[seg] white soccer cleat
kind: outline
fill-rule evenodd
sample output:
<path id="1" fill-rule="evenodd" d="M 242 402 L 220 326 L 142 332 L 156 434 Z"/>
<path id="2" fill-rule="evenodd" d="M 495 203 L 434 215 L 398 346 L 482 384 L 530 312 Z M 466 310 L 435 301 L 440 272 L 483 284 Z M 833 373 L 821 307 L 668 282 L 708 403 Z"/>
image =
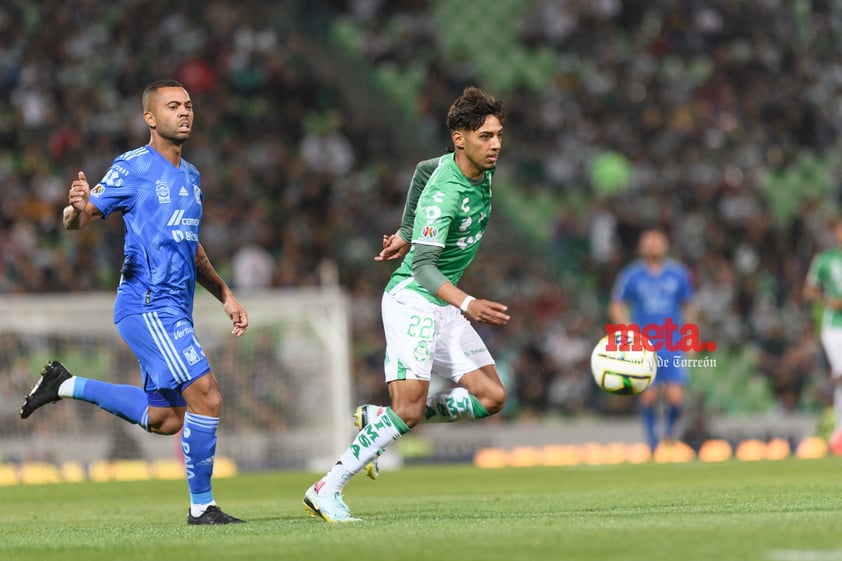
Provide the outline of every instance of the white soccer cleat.
<path id="1" fill-rule="evenodd" d="M 305 511 L 310 513 L 313 516 L 317 516 L 329 523 L 337 523 L 356 522 L 361 520 L 351 516 L 349 507 L 342 499 L 341 493 L 337 492 L 332 494 L 320 495 L 315 487 L 321 487 L 321 481 L 308 488 L 304 498 Z"/>

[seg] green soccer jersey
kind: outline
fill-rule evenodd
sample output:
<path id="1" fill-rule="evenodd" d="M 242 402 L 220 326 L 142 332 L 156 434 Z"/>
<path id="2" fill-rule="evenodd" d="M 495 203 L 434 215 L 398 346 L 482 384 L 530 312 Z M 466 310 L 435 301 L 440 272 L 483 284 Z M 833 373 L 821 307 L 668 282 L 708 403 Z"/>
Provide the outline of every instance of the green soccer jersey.
<path id="1" fill-rule="evenodd" d="M 422 162 L 416 169 L 403 218 L 412 217 L 411 241 L 413 245 L 401 264 L 392 275 L 386 287 L 387 292 L 397 288 L 406 288 L 417 292 L 429 301 L 442 305 L 449 305 L 432 294 L 417 282 L 412 275 L 412 266 L 416 245 L 430 245 L 442 248 L 437 266 L 440 272 L 451 282 L 456 285 L 475 256 L 487 225 L 491 209 L 491 178 L 494 170 L 487 171 L 482 179 L 475 182 L 465 177 L 455 162 L 454 154 L 450 153 L 438 158 Z M 409 229 L 404 224 L 401 229 L 402 238 Z M 412 200 L 417 200 L 413 208 Z"/>
<path id="2" fill-rule="evenodd" d="M 807 277 L 807 283 L 820 287 L 824 295 L 831 298 L 842 298 L 842 251 L 837 248 L 824 251 L 815 256 L 810 266 Z M 842 327 L 842 312 L 825 307 L 822 319 L 823 324 L 835 327 Z"/>

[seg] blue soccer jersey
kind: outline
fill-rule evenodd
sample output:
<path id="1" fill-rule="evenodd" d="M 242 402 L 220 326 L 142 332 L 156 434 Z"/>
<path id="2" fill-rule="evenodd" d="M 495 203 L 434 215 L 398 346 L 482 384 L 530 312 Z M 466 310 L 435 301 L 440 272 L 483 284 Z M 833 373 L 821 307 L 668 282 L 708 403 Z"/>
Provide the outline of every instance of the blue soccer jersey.
<path id="1" fill-rule="evenodd" d="M 114 322 L 118 321 L 127 315 L 154 311 L 167 314 L 191 316 L 196 282 L 195 256 L 198 248 L 202 205 L 199 171 L 183 158 L 178 169 L 149 145 L 125 153 L 116 158 L 102 180 L 92 189 L 90 202 L 98 208 L 105 219 L 114 211 L 121 211 L 125 225 L 124 259 L 114 310 Z"/>
<path id="2" fill-rule="evenodd" d="M 642 333 L 647 334 L 647 326 L 665 327 L 668 319 L 680 330 L 682 323 L 682 307 L 693 297 L 693 289 L 688 269 L 682 263 L 667 259 L 658 274 L 651 272 L 640 259 L 622 270 L 612 290 L 612 301 L 625 303 L 629 308 L 631 321 L 638 326 Z M 669 337 L 671 341 L 661 340 L 651 342 L 658 347 L 658 375 L 655 382 L 685 382 L 687 376 L 686 369 L 675 361 L 683 354 L 673 346 L 678 344 L 679 334 L 675 332 L 669 335 L 664 334 L 664 338 Z"/>
<path id="3" fill-rule="evenodd" d="M 642 261 L 636 261 L 622 271 L 612 291 L 612 301 L 623 301 L 628 305 L 632 321 L 642 327 L 651 324 L 662 326 L 668 317 L 675 324 L 680 325 L 682 320 L 682 307 L 693 297 L 693 288 L 687 268 L 679 262 L 672 260 L 666 260 L 661 271 L 656 274 L 651 273 Z"/>

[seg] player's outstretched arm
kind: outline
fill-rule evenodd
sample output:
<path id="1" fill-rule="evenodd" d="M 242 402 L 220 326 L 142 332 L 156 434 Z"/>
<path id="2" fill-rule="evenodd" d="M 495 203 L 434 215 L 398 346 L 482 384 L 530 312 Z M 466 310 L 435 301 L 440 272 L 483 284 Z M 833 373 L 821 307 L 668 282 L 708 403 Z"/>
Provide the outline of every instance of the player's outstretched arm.
<path id="1" fill-rule="evenodd" d="M 503 325 L 507 324 L 511 316 L 507 314 L 508 307 L 504 304 L 489 300 L 476 298 L 466 293 L 448 281 L 441 285 L 437 291 L 436 296 L 461 309 L 466 316 L 473 321 L 495 325 Z"/>
<path id="2" fill-rule="evenodd" d="M 460 289 L 449 280 L 438 268 L 438 261 L 442 248 L 437 246 L 432 246 L 421 244 L 416 246 L 416 252 L 413 264 L 413 275 L 417 282 L 439 298 L 460 309 L 470 319 L 474 321 L 496 325 L 505 325 L 511 317 L 506 312 L 508 308 L 504 304 L 484 299 L 477 299 Z"/>
<path id="3" fill-rule="evenodd" d="M 246 332 L 248 325 L 248 318 L 245 308 L 241 305 L 225 282 L 214 269 L 201 243 L 198 246 L 195 259 L 197 272 L 197 282 L 206 289 L 223 304 L 223 309 L 233 324 L 232 334 L 240 336 Z"/>

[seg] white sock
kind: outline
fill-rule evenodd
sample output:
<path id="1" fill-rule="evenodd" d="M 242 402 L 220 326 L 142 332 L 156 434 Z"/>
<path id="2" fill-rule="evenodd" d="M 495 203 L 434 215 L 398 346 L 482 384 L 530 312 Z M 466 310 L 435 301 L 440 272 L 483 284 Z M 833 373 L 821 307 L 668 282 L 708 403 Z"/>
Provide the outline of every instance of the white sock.
<path id="1" fill-rule="evenodd" d="M 63 398 L 72 398 L 76 379 L 76 376 L 72 376 L 60 384 L 58 391 L 58 395 Z"/>
<path id="2" fill-rule="evenodd" d="M 454 422 L 463 419 L 484 418 L 489 414 L 474 395 L 469 393 L 467 389 L 462 387 L 456 387 L 451 389 L 442 391 L 429 396 L 426 403 L 424 423 Z"/>
<path id="3" fill-rule="evenodd" d="M 209 506 L 216 505 L 215 501 L 205 504 L 191 504 L 190 509 L 190 514 L 195 518 L 200 517 L 206 510 Z"/>
<path id="4" fill-rule="evenodd" d="M 385 447 L 410 430 L 403 422 L 389 407 L 381 409 L 381 413 L 367 424 L 365 428 L 358 433 L 349 448 L 340 456 L 339 460 L 323 478 L 319 483 L 317 490 L 320 494 L 341 492 L 349 480 L 365 466 L 379 455 L 380 449 Z"/>

